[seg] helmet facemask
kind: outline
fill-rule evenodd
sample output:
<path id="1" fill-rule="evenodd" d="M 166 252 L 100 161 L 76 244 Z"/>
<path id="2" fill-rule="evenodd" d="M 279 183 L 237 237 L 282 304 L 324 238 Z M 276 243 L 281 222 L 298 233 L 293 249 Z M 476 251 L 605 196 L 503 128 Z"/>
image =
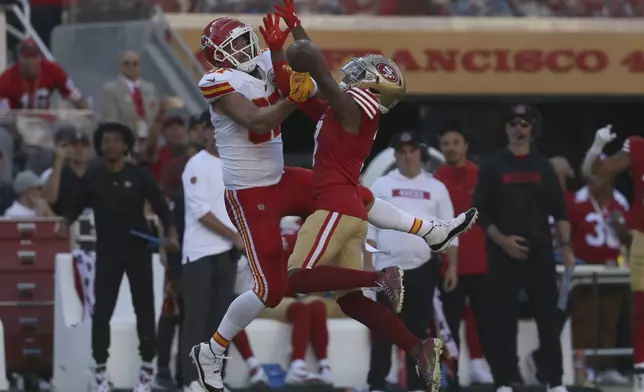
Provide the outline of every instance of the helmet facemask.
<path id="1" fill-rule="evenodd" d="M 234 68 L 244 72 L 250 72 L 255 71 L 257 59 L 261 53 L 258 38 L 251 27 L 247 26 L 241 26 L 232 30 L 226 39 L 222 43 L 218 45 L 208 38 L 205 44 L 213 48 L 214 58 L 216 62 L 229 62 Z M 233 45 L 237 39 L 246 36 L 247 44 L 237 50 Z"/>
<path id="2" fill-rule="evenodd" d="M 342 67 L 338 72 L 336 76 L 336 80 L 340 88 L 344 90 L 353 87 L 360 87 L 364 85 L 371 85 L 366 89 L 380 100 L 380 92 L 372 86 L 377 85 L 379 78 L 380 77 L 367 68 L 364 62 L 361 58 L 354 58 Z M 386 107 L 380 104 L 379 107 L 381 113 L 385 115 L 390 110 Z"/>

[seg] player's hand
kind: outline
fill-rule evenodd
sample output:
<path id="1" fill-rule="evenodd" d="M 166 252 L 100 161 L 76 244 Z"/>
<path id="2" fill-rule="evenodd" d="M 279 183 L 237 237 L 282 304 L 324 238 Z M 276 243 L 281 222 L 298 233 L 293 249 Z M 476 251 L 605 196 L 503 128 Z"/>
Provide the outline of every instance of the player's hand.
<path id="1" fill-rule="evenodd" d="M 243 240 L 240 234 L 238 233 L 232 238 L 234 246 L 240 251 L 243 252 L 245 252 L 245 245 Z"/>
<path id="2" fill-rule="evenodd" d="M 289 79 L 290 89 L 288 100 L 294 103 L 302 103 L 317 93 L 317 85 L 311 77 L 309 73 L 295 72 L 289 66 L 285 65 L 283 67 L 285 71 L 289 73 L 290 77 Z"/>
<path id="3" fill-rule="evenodd" d="M 562 248 L 562 261 L 566 268 L 570 269 L 574 269 L 576 263 L 576 259 L 573 252 L 571 247 L 569 245 Z"/>
<path id="4" fill-rule="evenodd" d="M 446 292 L 450 292 L 454 290 L 456 287 L 458 283 L 458 279 L 457 268 L 454 266 L 450 265 L 446 270 L 444 276 L 444 288 Z"/>
<path id="5" fill-rule="evenodd" d="M 608 125 L 596 131 L 594 139 L 593 146 L 602 150 L 604 146 L 612 141 L 616 138 L 616 134 L 612 132 L 612 125 Z"/>
<path id="6" fill-rule="evenodd" d="M 501 245 L 503 249 L 507 255 L 514 259 L 521 260 L 525 260 L 527 257 L 530 251 L 529 247 L 525 245 L 526 241 L 523 237 L 517 236 L 507 236 Z"/>
<path id="7" fill-rule="evenodd" d="M 288 36 L 290 31 L 288 27 L 282 31 L 279 26 L 280 18 L 275 14 L 268 13 L 267 15 L 263 17 L 264 26 L 259 26 L 259 30 L 263 37 L 269 49 L 276 52 L 281 51 Z"/>
<path id="8" fill-rule="evenodd" d="M 295 12 L 295 7 L 294 0 L 282 0 L 282 4 L 276 3 L 274 6 L 276 16 L 277 15 L 283 19 L 288 27 L 291 29 L 300 25 L 301 23 Z"/>
<path id="9" fill-rule="evenodd" d="M 178 252 L 180 249 L 179 243 L 177 237 L 173 235 L 169 235 L 165 240 L 164 243 L 164 247 L 167 251 L 174 252 Z"/>
<path id="10" fill-rule="evenodd" d="M 68 158 L 69 154 L 69 144 L 65 143 L 60 143 L 60 144 L 56 146 L 55 153 L 55 162 L 62 164 Z"/>

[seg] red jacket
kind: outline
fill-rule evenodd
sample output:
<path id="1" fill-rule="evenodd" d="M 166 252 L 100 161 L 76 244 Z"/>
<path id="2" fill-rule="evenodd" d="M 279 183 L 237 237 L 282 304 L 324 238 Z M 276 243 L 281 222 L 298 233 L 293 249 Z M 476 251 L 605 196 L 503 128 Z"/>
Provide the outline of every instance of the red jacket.
<path id="1" fill-rule="evenodd" d="M 464 167 L 457 167 L 449 165 L 443 165 L 439 167 L 435 174 L 436 178 L 445 184 L 453 204 L 455 215 L 459 214 L 471 208 L 473 195 L 477 181 L 479 169 L 477 165 L 468 160 Z M 487 261 L 485 241 L 486 241 L 484 232 L 479 226 L 475 225 L 471 230 L 459 237 L 459 246 L 458 269 L 459 275 L 482 274 L 487 271 Z"/>

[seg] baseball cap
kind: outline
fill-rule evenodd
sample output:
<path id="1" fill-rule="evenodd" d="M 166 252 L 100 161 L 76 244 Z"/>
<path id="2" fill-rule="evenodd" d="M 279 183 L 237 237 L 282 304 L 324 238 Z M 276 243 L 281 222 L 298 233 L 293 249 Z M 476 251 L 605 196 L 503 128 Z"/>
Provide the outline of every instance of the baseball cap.
<path id="1" fill-rule="evenodd" d="M 508 120 L 515 117 L 519 117 L 522 118 L 531 124 L 535 123 L 538 117 L 536 109 L 531 106 L 523 104 L 517 104 L 510 107 L 506 112 L 505 118 Z"/>
<path id="2" fill-rule="evenodd" d="M 187 125 L 183 117 L 178 115 L 169 115 L 164 119 L 163 126 L 165 127 L 174 124 L 178 124 L 183 126 Z"/>
<path id="3" fill-rule="evenodd" d="M 450 120 L 443 124 L 439 130 L 438 135 L 440 137 L 444 136 L 447 132 L 456 132 L 462 135 L 466 142 L 469 141 L 469 136 L 461 123 L 455 120 Z"/>
<path id="4" fill-rule="evenodd" d="M 410 131 L 406 131 L 395 134 L 391 139 L 390 146 L 396 150 L 400 149 L 404 145 L 411 145 L 415 147 L 419 148 L 423 141 L 417 133 Z"/>
<path id="5" fill-rule="evenodd" d="M 17 194 L 21 194 L 28 189 L 33 188 L 38 188 L 44 186 L 44 181 L 37 175 L 33 171 L 27 170 L 18 173 L 13 182 L 13 186 L 14 190 Z"/>
<path id="6" fill-rule="evenodd" d="M 34 39 L 32 38 L 27 38 L 23 40 L 22 40 L 19 46 L 19 53 L 20 53 L 26 56 L 32 56 L 40 54 L 40 49 L 38 45 Z"/>
<path id="7" fill-rule="evenodd" d="M 75 132 L 70 139 L 70 142 L 73 143 L 79 142 L 83 143 L 88 144 L 90 143 L 90 139 L 89 136 L 82 132 Z"/>

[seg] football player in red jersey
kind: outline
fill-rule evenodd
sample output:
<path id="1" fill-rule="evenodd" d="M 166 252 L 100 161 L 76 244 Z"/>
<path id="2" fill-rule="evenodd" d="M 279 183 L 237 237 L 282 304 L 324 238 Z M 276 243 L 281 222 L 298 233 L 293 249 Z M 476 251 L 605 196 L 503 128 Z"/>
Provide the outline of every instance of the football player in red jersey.
<path id="1" fill-rule="evenodd" d="M 383 307 L 364 296 L 360 288 L 369 287 L 378 273 L 362 270 L 362 250 L 367 230 L 367 210 L 360 199 L 358 189 L 360 173 L 365 159 L 369 156 L 376 135 L 381 114 L 385 114 L 404 97 L 406 86 L 404 76 L 395 63 L 382 55 L 368 55 L 352 60 L 341 68 L 338 84 L 329 70 L 324 56 L 302 32 L 301 24 L 295 15 L 293 1 L 286 0 L 284 5 L 276 5 L 277 12 L 287 23 L 296 40 L 287 50 L 288 61 L 295 71 L 291 78 L 291 91 L 315 80 L 324 101 L 306 98 L 299 106 L 314 118 L 319 119 L 315 134 L 313 173 L 313 191 L 316 211 L 307 218 L 299 233 L 295 248 L 288 262 L 289 284 L 295 292 L 302 293 L 333 291 L 334 297 L 344 313 L 391 340 L 415 359 L 419 373 L 434 392 L 440 387 L 440 357 L 443 345 L 440 339 L 421 339 L 407 330 L 397 317 Z M 384 290 L 395 312 L 400 312 L 404 293 L 402 269 L 395 267 L 386 271 L 398 285 Z M 476 219 L 477 211 L 472 209 L 460 215 L 459 223 L 451 227 L 444 241 L 431 247 L 436 251 L 444 249 L 454 237 L 467 230 Z"/>
<path id="2" fill-rule="evenodd" d="M 44 59 L 36 42 L 30 37 L 21 42 L 18 53 L 18 59 L 17 63 L 5 70 L 0 76 L 0 110 L 17 109 L 49 109 L 50 105 L 51 94 L 56 90 L 66 99 L 79 109 L 87 109 L 88 107 L 80 92 L 74 85 L 61 66 L 54 62 Z"/>
<path id="3" fill-rule="evenodd" d="M 242 236 L 255 282 L 253 289 L 237 297 L 230 306 L 217 331 L 209 342 L 194 346 L 191 355 L 196 366 L 202 386 L 209 391 L 223 390 L 221 372 L 225 350 L 232 339 L 267 307 L 277 307 L 286 290 L 286 266 L 281 257 L 282 251 L 279 225 L 281 217 L 290 215 L 305 216 L 314 212 L 312 171 L 303 169 L 284 167 L 280 123 L 297 108 L 293 101 L 306 99 L 314 91 L 303 84 L 291 91 L 289 87 L 289 74 L 280 66 L 274 65 L 283 59 L 282 47 L 288 36 L 269 15 L 261 31 L 271 51 L 260 51 L 257 38 L 250 27 L 233 18 L 226 17 L 217 19 L 207 25 L 201 38 L 203 55 L 212 65 L 220 68 L 208 72 L 199 83 L 202 93 L 209 104 L 222 164 L 226 206 L 231 219 Z M 436 220 L 425 221 L 412 217 L 386 202 L 374 198 L 367 188 L 358 185 L 353 196 L 364 206 L 370 206 L 368 216 L 370 222 L 379 228 L 399 230 L 423 237 L 432 249 L 439 250 L 452 240 L 468 217 L 462 216 L 448 222 Z M 368 275 L 374 280 L 361 283 L 367 287 L 380 287 L 390 293 L 393 302 L 400 300 L 400 278 L 394 267 L 390 270 Z M 284 92 L 281 100 L 277 88 Z"/>
<path id="4" fill-rule="evenodd" d="M 634 196 L 629 220 L 629 225 L 633 232 L 628 263 L 630 270 L 631 289 L 633 297 L 632 322 L 632 338 L 634 353 L 634 392 L 644 392 L 644 138 L 639 136 L 631 136 L 626 139 L 620 151 L 605 159 L 598 159 L 605 145 L 611 142 L 616 136 L 612 131 L 610 124 L 596 132 L 593 144 L 587 153 L 582 166 L 582 172 L 586 175 L 594 174 L 604 177 L 611 177 L 628 170 L 632 173 Z"/>

